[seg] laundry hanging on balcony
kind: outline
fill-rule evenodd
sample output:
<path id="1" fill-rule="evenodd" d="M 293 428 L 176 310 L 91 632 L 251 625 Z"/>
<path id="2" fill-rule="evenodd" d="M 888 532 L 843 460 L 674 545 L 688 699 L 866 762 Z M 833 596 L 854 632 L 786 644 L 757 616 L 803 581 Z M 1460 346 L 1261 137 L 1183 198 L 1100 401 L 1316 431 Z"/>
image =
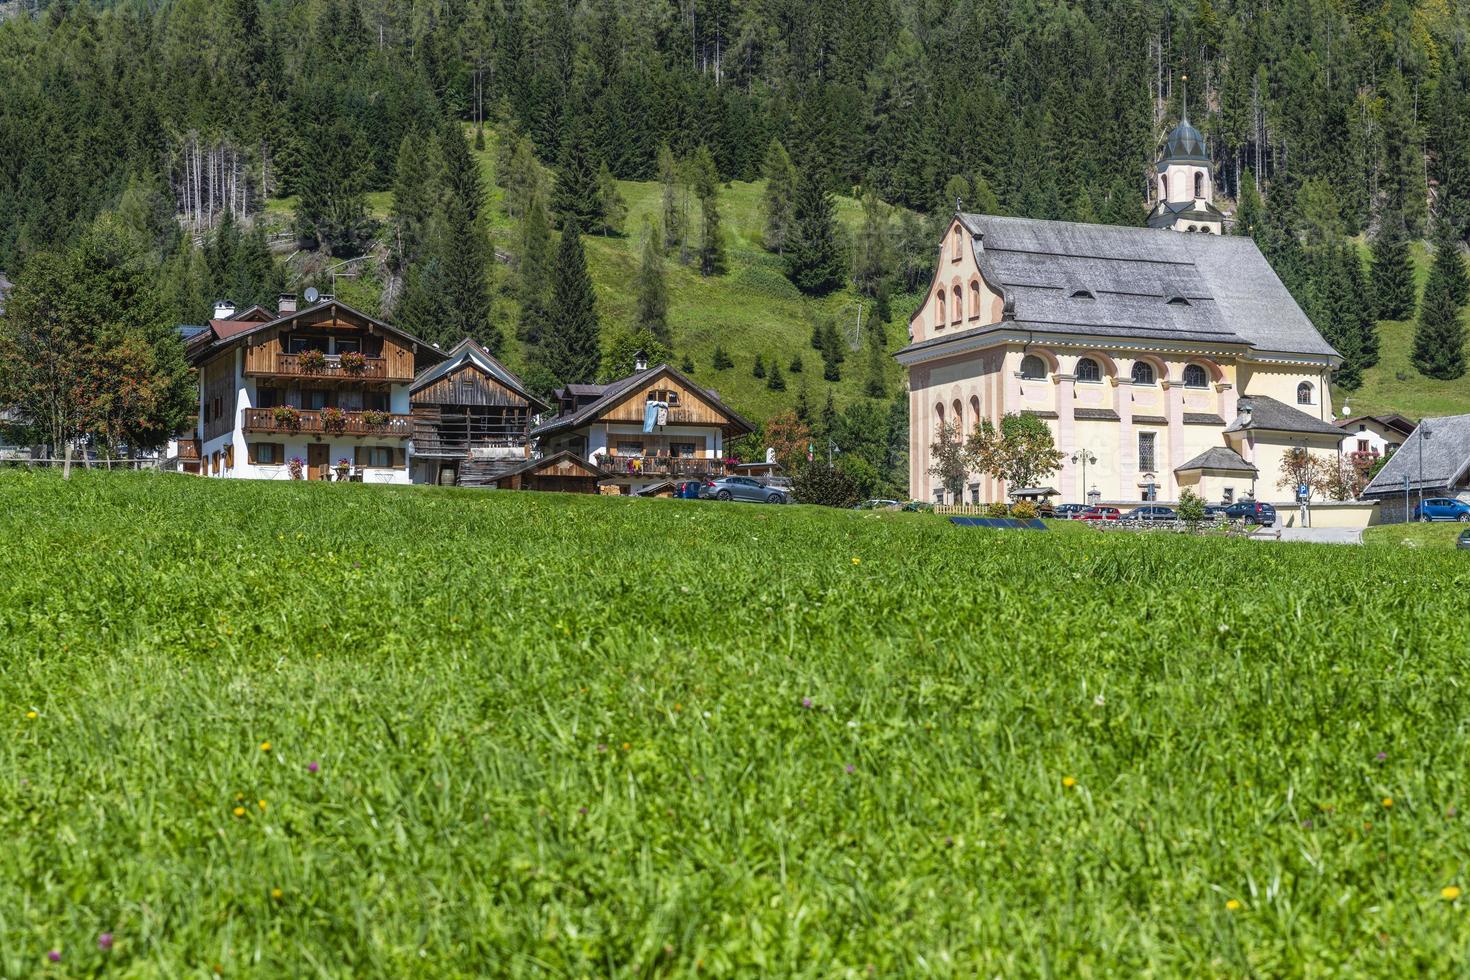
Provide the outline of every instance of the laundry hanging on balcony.
<path id="1" fill-rule="evenodd" d="M 661 401 L 650 401 L 646 403 L 643 429 L 644 433 L 651 433 L 658 427 L 666 426 L 668 422 L 668 403 Z"/>

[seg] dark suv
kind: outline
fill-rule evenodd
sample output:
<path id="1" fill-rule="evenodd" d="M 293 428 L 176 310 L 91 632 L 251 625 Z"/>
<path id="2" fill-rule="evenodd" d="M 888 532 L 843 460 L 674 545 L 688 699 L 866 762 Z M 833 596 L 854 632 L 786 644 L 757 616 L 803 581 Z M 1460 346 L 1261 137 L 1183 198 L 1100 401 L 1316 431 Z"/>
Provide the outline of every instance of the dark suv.
<path id="1" fill-rule="evenodd" d="M 1274 506 L 1263 502 L 1247 500 L 1235 503 L 1225 508 L 1224 513 L 1226 517 L 1232 520 L 1244 520 L 1265 527 L 1271 527 L 1276 523 L 1277 517 Z"/>

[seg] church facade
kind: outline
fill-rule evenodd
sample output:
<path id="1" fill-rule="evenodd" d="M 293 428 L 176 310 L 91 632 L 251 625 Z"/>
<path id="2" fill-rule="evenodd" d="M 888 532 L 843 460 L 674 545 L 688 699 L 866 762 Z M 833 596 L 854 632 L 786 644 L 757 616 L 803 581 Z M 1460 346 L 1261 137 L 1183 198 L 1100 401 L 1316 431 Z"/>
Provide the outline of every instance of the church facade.
<path id="1" fill-rule="evenodd" d="M 983 418 L 996 423 L 1007 413 L 1031 414 L 1045 420 L 1066 460 L 1050 482 L 1065 503 L 1173 501 L 1187 487 L 1216 503 L 1239 499 L 1290 500 L 1291 494 L 1276 487 L 1282 451 L 1293 447 L 1335 459 L 1342 432 L 1333 425 L 1329 381 L 1341 358 L 1309 322 L 1250 238 L 1222 235 L 1224 217 L 1209 200 L 1214 187 L 1204 138 L 1185 121 L 1171 133 L 1157 176 L 1158 200 L 1146 229 L 956 213 L 945 233 L 928 297 L 910 320 L 910 343 L 896 355 L 908 373 L 910 405 L 910 494 L 916 499 L 945 503 L 1005 501 L 1012 490 L 986 474 L 970 474 L 959 501 L 931 474 L 933 445 L 944 428 L 967 436 Z"/>

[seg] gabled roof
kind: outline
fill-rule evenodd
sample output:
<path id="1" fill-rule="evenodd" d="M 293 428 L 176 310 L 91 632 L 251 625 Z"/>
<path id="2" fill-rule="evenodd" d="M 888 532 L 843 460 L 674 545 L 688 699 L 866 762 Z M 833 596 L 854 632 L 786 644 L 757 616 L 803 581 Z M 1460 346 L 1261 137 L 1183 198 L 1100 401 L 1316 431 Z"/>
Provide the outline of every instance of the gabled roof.
<path id="1" fill-rule="evenodd" d="M 529 392 L 520 378 L 508 369 L 475 340 L 467 337 L 445 354 L 445 360 L 418 373 L 409 388 L 410 395 L 467 364 L 472 364 L 535 406 L 546 409 L 551 407 L 546 401 Z"/>
<path id="2" fill-rule="evenodd" d="M 1241 411 L 1225 432 L 1234 432 L 1252 430 L 1264 430 L 1329 435 L 1340 437 L 1343 433 L 1337 426 L 1312 416 L 1280 401 L 1266 396 L 1243 396 L 1238 400 L 1242 405 L 1249 402 L 1252 412 Z"/>
<path id="3" fill-rule="evenodd" d="M 727 417 L 730 426 L 745 432 L 754 431 L 754 426 L 722 402 L 714 392 L 697 384 L 672 366 L 666 363 L 608 384 L 598 399 L 570 413 L 563 414 L 532 430 L 532 438 L 541 438 L 580 427 L 594 421 L 639 388 L 647 386 L 665 374 L 690 390 L 696 392 Z"/>
<path id="4" fill-rule="evenodd" d="M 256 333 L 287 326 L 328 311 L 334 318 L 340 314 L 348 315 L 416 346 L 415 354 L 441 358 L 444 354 L 431 344 L 388 323 L 333 299 L 321 302 L 291 313 L 264 320 L 241 320 L 241 316 L 254 315 L 262 307 L 254 307 L 226 320 L 211 320 L 209 332 L 200 334 L 191 340 L 188 347 L 188 355 L 195 363 L 221 352 L 242 339 Z"/>
<path id="5" fill-rule="evenodd" d="M 570 460 L 585 469 L 597 479 L 604 479 L 609 475 L 584 458 L 568 450 L 563 450 L 548 456 L 528 460 L 521 464 L 496 474 L 493 479 L 497 483 L 512 476 L 529 474 L 548 468 L 565 460 Z"/>
<path id="6" fill-rule="evenodd" d="M 1395 430 L 1407 436 L 1415 429 L 1416 423 L 1402 415 L 1396 414 L 1389 415 L 1361 415 L 1337 420 L 1334 424 L 1338 427 L 1346 430 L 1355 425 L 1366 422 L 1374 422 L 1381 426 Z"/>
<path id="7" fill-rule="evenodd" d="M 1005 329 L 1125 339 L 1198 342 L 1247 346 L 1262 351 L 1335 359 L 1339 356 L 1300 309 L 1250 237 L 1169 233 L 1154 229 L 967 214 L 957 216 L 971 234 L 975 259 L 983 277 L 1005 298 Z M 998 329 L 991 324 L 939 336 L 904 348 L 907 353 Z M 1072 298 L 1067 285 L 1084 282 L 1095 298 Z M 1188 303 L 1166 303 L 1166 288 Z"/>
<path id="8" fill-rule="evenodd" d="M 1400 449 L 1392 455 L 1361 494 L 1366 497 L 1381 497 L 1403 492 L 1407 482 L 1408 489 L 1438 491 L 1458 485 L 1470 469 L 1470 414 L 1422 420 Z"/>
<path id="9" fill-rule="evenodd" d="M 1175 468 L 1175 472 L 1182 472 L 1207 469 L 1258 474 L 1257 468 L 1231 449 L 1224 447 L 1213 447 Z"/>

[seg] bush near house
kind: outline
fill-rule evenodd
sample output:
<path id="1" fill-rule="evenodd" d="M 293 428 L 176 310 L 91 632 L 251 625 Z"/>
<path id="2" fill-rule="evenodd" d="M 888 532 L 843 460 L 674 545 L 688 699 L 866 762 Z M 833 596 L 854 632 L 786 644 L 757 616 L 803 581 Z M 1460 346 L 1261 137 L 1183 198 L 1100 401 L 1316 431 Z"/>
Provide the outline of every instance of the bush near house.
<path id="1" fill-rule="evenodd" d="M 7 547 L 0 549 L 0 827 L 0 976 L 301 976 L 326 971 L 364 976 L 598 975 L 907 976 L 920 956 L 952 976 L 1016 975 L 1041 962 L 1056 976 L 1422 975 L 1464 963 L 1468 763 L 1456 740 L 1470 725 L 1464 681 L 1466 561 L 1454 551 L 1327 548 L 1181 536 L 978 530 L 921 515 L 415 488 L 76 473 L 72 480 L 0 472 Z"/>

